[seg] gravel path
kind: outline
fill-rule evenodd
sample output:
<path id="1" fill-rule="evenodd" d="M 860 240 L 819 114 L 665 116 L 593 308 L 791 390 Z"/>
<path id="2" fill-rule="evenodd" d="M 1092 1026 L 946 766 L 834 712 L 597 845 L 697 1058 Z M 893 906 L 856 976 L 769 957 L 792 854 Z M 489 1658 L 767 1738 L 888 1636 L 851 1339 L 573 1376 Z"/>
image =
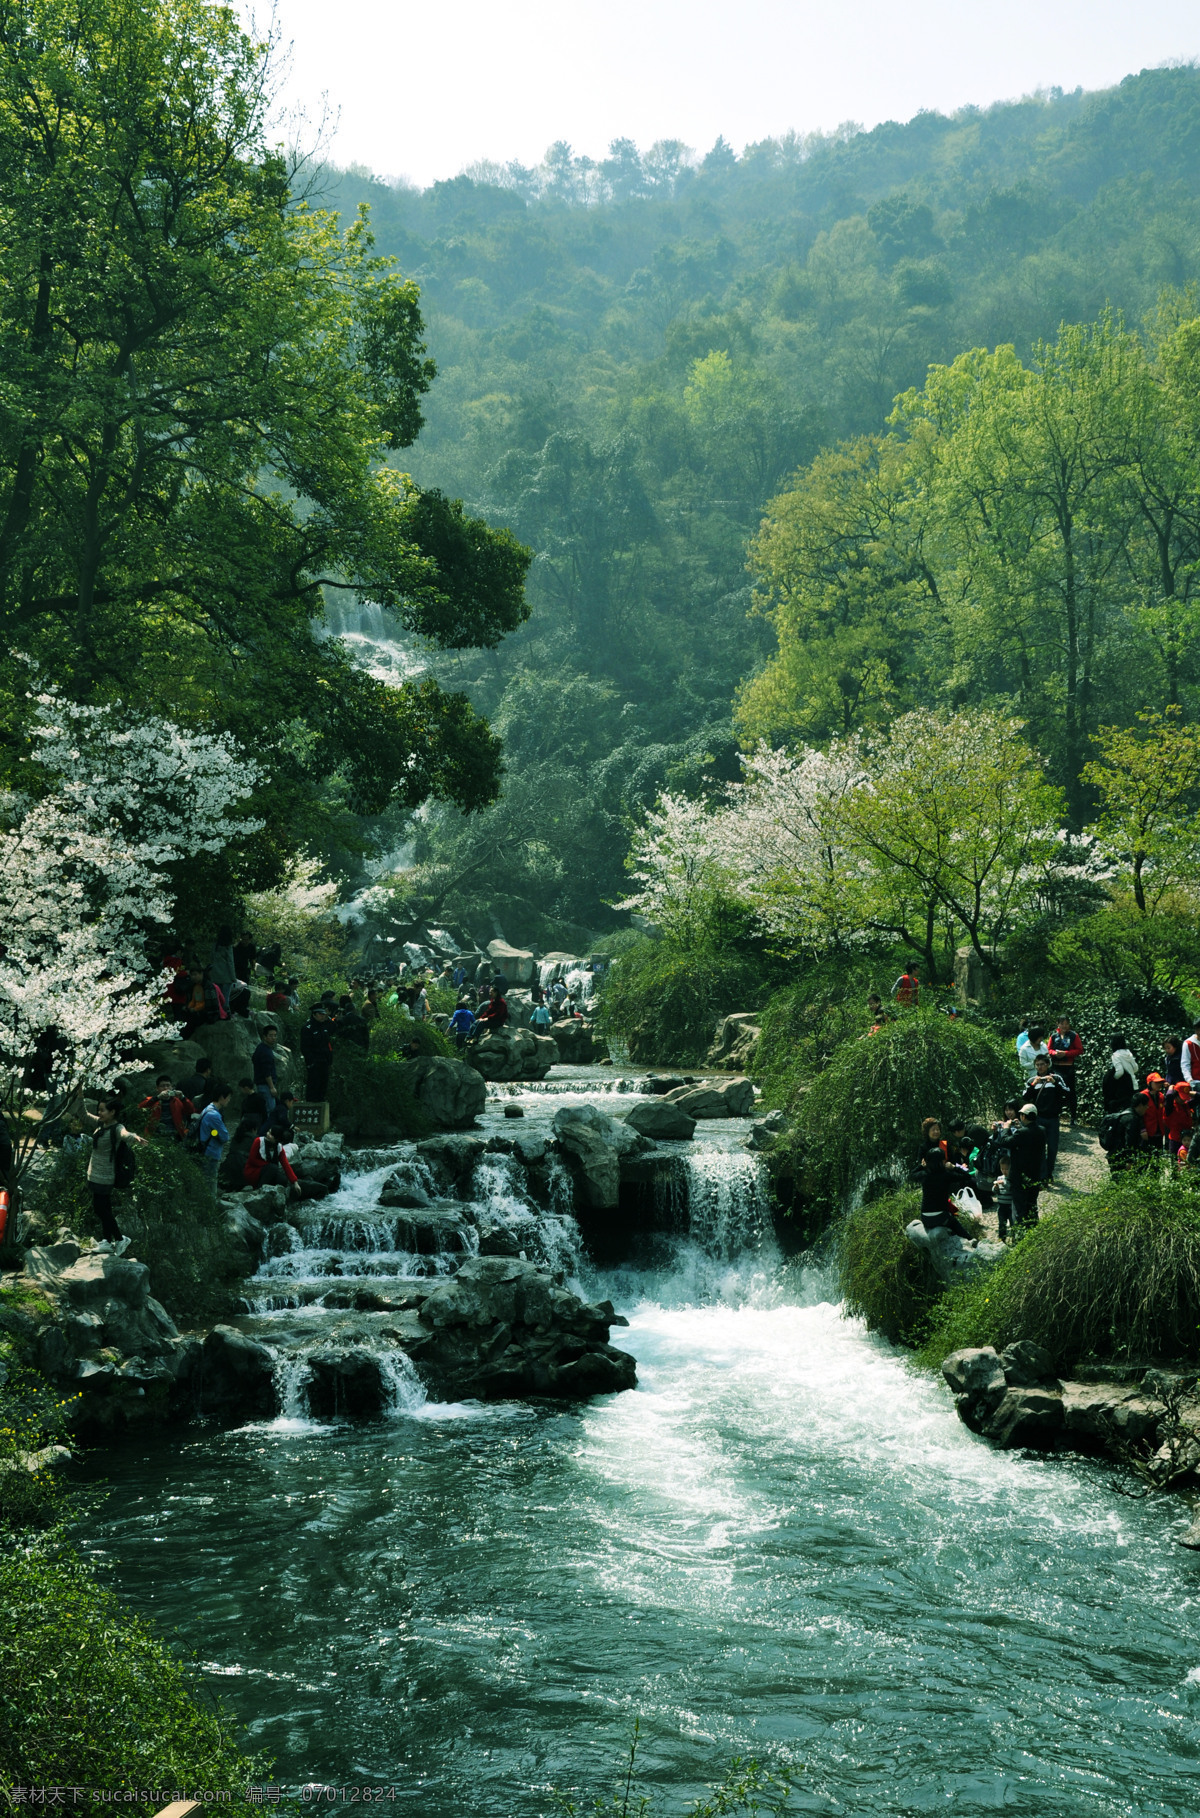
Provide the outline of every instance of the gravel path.
<path id="1" fill-rule="evenodd" d="M 1039 1218 L 1052 1216 L 1059 1202 L 1070 1195 L 1094 1191 L 1109 1178 L 1107 1161 L 1093 1130 L 1077 1126 L 1072 1129 L 1063 1128 L 1056 1168 L 1056 1185 L 1040 1194 L 1038 1206 Z M 982 1219 L 987 1237 L 994 1240 L 998 1237 L 998 1219 L 994 1206 L 984 1212 Z"/>

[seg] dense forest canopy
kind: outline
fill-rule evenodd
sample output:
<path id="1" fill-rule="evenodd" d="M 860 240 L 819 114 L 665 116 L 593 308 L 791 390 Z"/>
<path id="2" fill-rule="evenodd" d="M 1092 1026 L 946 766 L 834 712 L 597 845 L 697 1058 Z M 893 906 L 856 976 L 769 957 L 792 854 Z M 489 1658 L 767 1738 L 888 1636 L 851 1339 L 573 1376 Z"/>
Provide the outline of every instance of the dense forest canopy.
<path id="1" fill-rule="evenodd" d="M 438 378 L 411 462 L 418 479 L 466 502 L 534 548 L 530 621 L 495 650 L 433 661 L 504 733 L 508 776 L 499 803 L 477 815 L 426 811 L 411 830 L 418 869 L 405 883 L 413 905 L 550 944 L 611 923 L 631 827 L 664 789 L 690 794 L 736 776 L 738 739 L 820 740 L 870 724 L 879 711 L 990 699 L 1055 718 L 1045 751 L 1081 818 L 1080 773 L 1101 698 L 1122 715 L 1192 697 L 1187 655 L 1173 685 L 1147 644 L 1122 672 L 1112 640 L 1094 660 L 1072 732 L 1059 702 L 1061 665 L 1048 664 L 1024 696 L 1014 683 L 998 593 L 981 643 L 932 638 L 910 583 L 903 613 L 884 608 L 892 647 L 843 652 L 822 678 L 787 676 L 789 652 L 765 612 L 779 604 L 763 512 L 815 460 L 805 486 L 846 484 L 864 464 L 894 465 L 912 433 L 888 426 L 898 394 L 924 394 L 931 364 L 950 368 L 966 349 L 1011 346 L 1022 369 L 1038 368 L 1038 343 L 1056 347 L 1061 324 L 1099 323 L 1117 350 L 1154 315 L 1164 336 L 1188 316 L 1187 288 L 1200 274 L 1200 71 L 1187 67 L 1145 71 L 1104 94 L 1046 94 L 988 108 L 732 149 L 722 141 L 698 159 L 672 141 L 643 152 L 621 141 L 598 163 L 554 145 L 538 171 L 484 165 L 423 191 L 382 183 L 360 170 L 324 173 L 322 201 L 347 215 L 367 201 L 378 243 L 419 286 Z M 893 699 L 876 685 L 899 640 L 910 646 Z M 1141 370 L 1156 345 L 1148 333 L 1128 357 Z M 1191 554 L 1177 550 L 1179 587 L 1189 590 Z M 1141 582 L 1125 566 L 1119 582 L 1129 596 Z"/>

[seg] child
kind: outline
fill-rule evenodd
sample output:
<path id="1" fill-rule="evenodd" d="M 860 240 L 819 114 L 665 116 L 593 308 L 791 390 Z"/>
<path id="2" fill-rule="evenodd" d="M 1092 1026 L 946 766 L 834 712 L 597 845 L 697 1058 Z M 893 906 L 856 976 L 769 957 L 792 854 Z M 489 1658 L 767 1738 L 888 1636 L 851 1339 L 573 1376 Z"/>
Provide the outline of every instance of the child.
<path id="1" fill-rule="evenodd" d="M 1011 1185 L 1011 1161 L 1005 1153 L 999 1157 L 999 1173 L 993 1184 L 993 1188 L 998 1216 L 999 1238 L 1002 1243 L 1006 1241 L 1006 1233 L 1014 1221 Z"/>

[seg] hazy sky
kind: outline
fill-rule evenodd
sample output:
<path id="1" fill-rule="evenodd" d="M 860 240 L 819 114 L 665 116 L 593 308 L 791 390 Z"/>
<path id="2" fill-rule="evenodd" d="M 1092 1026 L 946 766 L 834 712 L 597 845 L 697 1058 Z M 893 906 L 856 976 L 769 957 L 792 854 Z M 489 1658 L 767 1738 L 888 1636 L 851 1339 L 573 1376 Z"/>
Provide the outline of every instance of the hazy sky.
<path id="1" fill-rule="evenodd" d="M 1140 68 L 1200 54 L 1200 5 L 1191 0 L 839 0 L 479 0 L 277 0 L 277 19 L 293 49 L 290 97 L 315 110 L 324 91 L 341 114 L 332 157 L 427 184 L 483 157 L 534 164 L 554 139 L 598 157 L 614 137 L 628 136 L 644 147 L 658 138 L 678 138 L 704 152 L 721 133 L 735 146 L 781 132 L 832 128 L 848 118 L 866 124 L 1017 96 L 1040 86 L 1103 87 Z"/>

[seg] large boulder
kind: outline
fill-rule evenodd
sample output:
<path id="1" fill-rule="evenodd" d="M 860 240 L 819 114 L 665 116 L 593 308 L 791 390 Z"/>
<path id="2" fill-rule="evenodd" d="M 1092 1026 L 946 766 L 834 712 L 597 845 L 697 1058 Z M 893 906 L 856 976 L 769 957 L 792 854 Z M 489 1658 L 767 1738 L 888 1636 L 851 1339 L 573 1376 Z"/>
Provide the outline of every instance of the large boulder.
<path id="1" fill-rule="evenodd" d="M 509 1024 L 481 1036 L 467 1051 L 470 1066 L 484 1079 L 495 1081 L 542 1080 L 559 1058 L 559 1051 L 554 1041 L 531 1030 Z"/>
<path id="2" fill-rule="evenodd" d="M 554 1115 L 553 1130 L 560 1146 L 574 1166 L 577 1188 L 584 1203 L 593 1209 L 608 1209 L 618 1205 L 621 1161 L 625 1157 L 653 1147 L 652 1141 L 624 1122 L 615 1119 L 595 1106 L 564 1106 Z"/>
<path id="3" fill-rule="evenodd" d="M 308 1359 L 309 1373 L 306 1389 L 307 1403 L 310 1413 L 318 1417 L 341 1416 L 371 1416 L 381 1413 L 389 1403 L 388 1390 L 379 1356 L 358 1346 L 330 1347 L 311 1354 Z"/>
<path id="4" fill-rule="evenodd" d="M 754 1104 L 754 1087 L 748 1079 L 739 1078 L 719 1083 L 714 1082 L 678 1088 L 667 1095 L 667 1102 L 678 1104 L 695 1119 L 749 1116 Z"/>
<path id="5" fill-rule="evenodd" d="M 228 1418 L 242 1418 L 253 1415 L 272 1415 L 278 1410 L 274 1379 L 275 1358 L 267 1347 L 233 1327 L 218 1325 L 207 1334 L 193 1371 L 192 1384 L 196 1404 L 201 1412 Z"/>
<path id="6" fill-rule="evenodd" d="M 528 984 L 533 978 L 536 964 L 533 952 L 516 948 L 501 940 L 492 940 L 486 948 L 494 970 L 501 971 L 512 984 Z"/>
<path id="7" fill-rule="evenodd" d="M 715 1038 L 706 1058 L 706 1065 L 741 1073 L 753 1065 L 761 1032 L 758 1011 L 729 1014 L 718 1023 Z"/>
<path id="8" fill-rule="evenodd" d="M 458 1273 L 425 1293 L 415 1311 L 407 1314 L 394 1333 L 413 1358 L 423 1378 L 442 1396 L 493 1399 L 530 1395 L 569 1400 L 636 1386 L 636 1360 L 607 1343 L 611 1326 L 622 1323 L 610 1303 L 586 1304 L 553 1276 L 520 1258 L 481 1256 L 465 1261 Z M 418 1297 L 411 1289 L 404 1299 L 410 1308 Z"/>
<path id="9" fill-rule="evenodd" d="M 253 1012 L 249 1018 L 231 1017 L 213 1024 L 203 1025 L 196 1032 L 195 1045 L 212 1060 L 214 1076 L 235 1088 L 238 1080 L 252 1076 L 252 1056 L 261 1038 L 261 1029 L 279 1024 L 265 1012 Z M 276 1072 L 281 1089 L 302 1090 L 303 1070 L 287 1048 L 277 1044 L 275 1051 Z"/>
<path id="10" fill-rule="evenodd" d="M 999 1354 L 991 1347 L 976 1347 L 961 1350 L 947 1356 L 942 1362 L 942 1374 L 955 1396 L 957 1410 L 961 1419 L 975 1431 L 980 1431 L 1005 1397 L 1008 1387 Z"/>
<path id="11" fill-rule="evenodd" d="M 556 1046 L 562 1064 L 587 1065 L 607 1056 L 607 1044 L 587 1018 L 564 1017 L 549 1025 L 547 1033 Z"/>
<path id="12" fill-rule="evenodd" d="M 681 1105 L 662 1098 L 651 1098 L 634 1106 L 625 1116 L 623 1121 L 642 1135 L 655 1140 L 677 1140 L 690 1141 L 694 1136 L 696 1121 Z"/>
<path id="13" fill-rule="evenodd" d="M 483 1079 L 477 1070 L 456 1059 L 438 1055 L 423 1055 L 404 1063 L 404 1079 L 418 1106 L 436 1127 L 446 1130 L 469 1129 L 484 1107 L 487 1092 Z"/>

